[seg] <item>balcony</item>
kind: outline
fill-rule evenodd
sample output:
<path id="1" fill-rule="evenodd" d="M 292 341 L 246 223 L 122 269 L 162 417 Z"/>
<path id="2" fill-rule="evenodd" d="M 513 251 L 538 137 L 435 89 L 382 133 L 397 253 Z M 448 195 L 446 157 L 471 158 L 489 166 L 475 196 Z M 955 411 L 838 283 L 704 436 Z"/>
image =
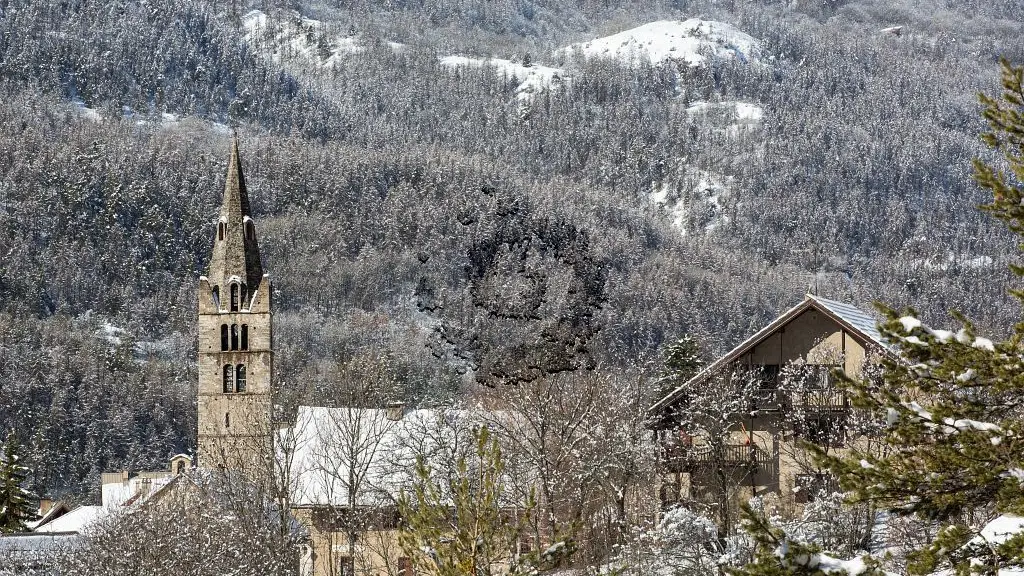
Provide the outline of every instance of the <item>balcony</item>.
<path id="1" fill-rule="evenodd" d="M 824 389 L 820 390 L 807 390 L 791 393 L 791 403 L 794 410 L 800 410 L 820 412 L 844 412 L 850 409 L 850 404 L 849 399 L 844 391 L 832 389 Z"/>
<path id="2" fill-rule="evenodd" d="M 773 470 L 774 466 L 774 456 L 764 449 L 755 445 L 730 443 L 716 448 L 711 446 L 689 446 L 679 443 L 665 443 L 663 452 L 665 464 L 669 471 L 676 472 L 694 472 L 713 469 L 720 467 L 735 469 L 744 469 L 750 472 Z"/>

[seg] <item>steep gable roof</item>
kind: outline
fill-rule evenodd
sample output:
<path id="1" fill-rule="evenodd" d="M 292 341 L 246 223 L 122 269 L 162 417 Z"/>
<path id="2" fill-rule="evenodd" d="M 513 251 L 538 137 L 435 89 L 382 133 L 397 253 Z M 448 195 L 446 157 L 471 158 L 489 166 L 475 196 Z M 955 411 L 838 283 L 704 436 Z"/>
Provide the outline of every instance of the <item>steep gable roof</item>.
<path id="1" fill-rule="evenodd" d="M 655 414 L 665 409 L 681 396 L 684 390 L 689 389 L 693 383 L 707 378 L 732 362 L 765 340 L 783 326 L 804 312 L 813 309 L 827 316 L 856 337 L 866 346 L 882 350 L 889 350 L 889 346 L 878 331 L 875 318 L 852 305 L 807 294 L 802 302 L 784 312 L 765 327 L 702 370 L 687 382 L 669 393 L 650 408 L 648 412 Z"/>

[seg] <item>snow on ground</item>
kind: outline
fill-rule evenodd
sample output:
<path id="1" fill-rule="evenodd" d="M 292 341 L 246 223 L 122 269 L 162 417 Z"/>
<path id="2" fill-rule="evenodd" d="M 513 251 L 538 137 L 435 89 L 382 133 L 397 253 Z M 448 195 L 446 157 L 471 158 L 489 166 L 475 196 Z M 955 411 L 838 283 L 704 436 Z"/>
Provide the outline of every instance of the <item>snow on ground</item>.
<path id="1" fill-rule="evenodd" d="M 670 218 L 673 225 L 685 236 L 688 231 L 688 227 L 693 219 L 703 226 L 705 231 L 710 232 L 728 221 L 728 217 L 724 214 L 723 207 L 724 198 L 728 195 L 731 178 L 695 168 L 686 167 L 678 181 L 664 182 L 649 193 L 649 198 L 653 203 L 662 207 Z"/>
<path id="2" fill-rule="evenodd" d="M 957 254 L 950 252 L 944 255 L 921 259 L 915 259 L 910 262 L 913 268 L 922 268 L 926 270 L 942 271 L 946 271 L 955 266 L 960 268 L 977 269 L 991 267 L 993 264 L 993 258 L 986 256 Z"/>
<path id="3" fill-rule="evenodd" d="M 537 94 L 547 89 L 558 88 L 566 78 L 564 69 L 534 64 L 527 66 L 508 60 L 495 58 L 483 59 L 472 58 L 463 56 L 447 56 L 440 59 L 441 65 L 455 68 L 462 67 L 482 67 L 487 66 L 493 68 L 497 74 L 522 80 L 516 90 L 517 97 L 521 102 L 530 103 Z"/>
<path id="4" fill-rule="evenodd" d="M 333 67 L 349 55 L 364 52 L 366 48 L 359 44 L 356 39 L 348 36 L 333 34 L 325 23 L 317 20 L 306 18 L 295 12 L 290 13 L 290 17 L 283 18 L 272 17 L 260 10 L 252 10 L 242 18 L 244 38 L 248 44 L 277 63 L 304 61 L 318 67 L 329 68 Z M 393 49 L 397 50 L 396 43 L 391 43 Z"/>
<path id="5" fill-rule="evenodd" d="M 738 123 L 751 124 L 759 123 L 763 119 L 764 113 L 764 109 L 759 105 L 752 103 L 736 101 L 710 102 L 702 101 L 694 101 L 686 109 L 687 114 L 694 117 L 696 116 L 713 114 L 719 112 L 731 115 Z"/>
<path id="6" fill-rule="evenodd" d="M 683 21 L 656 21 L 616 34 L 563 48 L 557 52 L 568 54 L 577 51 L 588 57 L 614 58 L 629 61 L 646 58 L 655 64 L 668 60 L 676 60 L 691 66 L 699 66 L 705 63 L 709 56 L 721 59 L 735 58 L 745 62 L 758 62 L 761 51 L 759 41 L 729 24 L 693 18 Z"/>
<path id="7" fill-rule="evenodd" d="M 71 101 L 75 107 L 78 114 L 84 119 L 98 123 L 102 121 L 102 115 L 95 109 L 86 106 L 86 104 L 81 100 L 76 99 Z"/>

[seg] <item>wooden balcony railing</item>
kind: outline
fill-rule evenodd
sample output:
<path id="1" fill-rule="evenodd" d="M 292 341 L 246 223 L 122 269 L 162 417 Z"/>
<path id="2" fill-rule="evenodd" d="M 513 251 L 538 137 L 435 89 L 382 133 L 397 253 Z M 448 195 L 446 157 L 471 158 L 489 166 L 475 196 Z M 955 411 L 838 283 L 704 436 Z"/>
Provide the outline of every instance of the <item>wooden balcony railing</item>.
<path id="1" fill-rule="evenodd" d="M 850 404 L 849 399 L 843 390 L 824 389 L 822 390 L 808 390 L 793 393 L 791 401 L 794 408 L 815 411 L 844 411 L 850 409 Z"/>
<path id="2" fill-rule="evenodd" d="M 774 459 L 771 453 L 756 445 L 742 444 L 727 444 L 719 447 L 707 446 L 688 446 L 677 443 L 667 443 L 662 447 L 666 466 L 672 471 L 687 472 L 720 467 L 739 469 L 745 468 L 751 471 L 770 470 L 774 468 Z"/>

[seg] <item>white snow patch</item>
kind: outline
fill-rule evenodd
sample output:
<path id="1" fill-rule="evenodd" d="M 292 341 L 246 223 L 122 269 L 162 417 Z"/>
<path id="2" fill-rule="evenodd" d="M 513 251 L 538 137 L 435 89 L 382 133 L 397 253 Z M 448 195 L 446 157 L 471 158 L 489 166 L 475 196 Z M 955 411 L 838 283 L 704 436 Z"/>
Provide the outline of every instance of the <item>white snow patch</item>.
<path id="1" fill-rule="evenodd" d="M 691 67 L 703 65 L 708 58 L 729 59 L 734 58 L 746 62 L 759 62 L 761 50 L 759 41 L 727 23 L 692 18 L 684 21 L 656 21 L 616 34 L 563 48 L 557 52 L 566 54 L 578 51 L 587 57 L 612 58 L 632 62 L 642 59 L 648 59 L 655 64 L 670 60 L 679 61 Z"/>
<path id="2" fill-rule="evenodd" d="M 906 332 L 910 332 L 917 328 L 923 326 L 919 319 L 911 316 L 903 316 L 899 320 L 903 327 Z"/>
<path id="3" fill-rule="evenodd" d="M 498 75 L 517 79 L 521 82 L 516 89 L 517 98 L 522 102 L 529 103 L 538 94 L 547 89 L 558 89 L 567 78 L 563 69 L 534 64 L 527 66 L 509 60 L 494 58 L 481 59 L 462 56 L 447 56 L 440 59 L 441 65 L 454 68 L 465 67 L 482 67 L 487 66 L 493 68 Z"/>
<path id="4" fill-rule="evenodd" d="M 974 379 L 976 375 L 975 369 L 967 369 L 956 377 L 956 380 L 960 382 L 966 382 L 970 381 Z"/>
<path id="5" fill-rule="evenodd" d="M 951 252 L 942 255 L 938 255 L 927 258 L 921 258 L 912 260 L 910 265 L 928 270 L 941 271 L 946 271 L 954 267 L 973 269 L 991 268 L 994 262 L 993 257 L 982 255 L 958 254 Z"/>
<path id="6" fill-rule="evenodd" d="M 298 12 L 285 12 L 273 17 L 260 10 L 253 10 L 242 17 L 242 24 L 245 42 L 276 63 L 294 65 L 309 64 L 316 68 L 332 68 L 348 56 L 364 52 L 366 48 L 358 42 L 356 38 L 334 33 L 326 23 L 301 16 Z"/>
<path id="7" fill-rule="evenodd" d="M 972 345 L 972 347 L 992 352 L 994 350 L 994 346 L 993 342 L 989 339 L 981 337 L 976 337 Z"/>
<path id="8" fill-rule="evenodd" d="M 1011 514 L 1005 514 L 993 520 L 983 527 L 978 536 L 971 540 L 972 543 L 984 543 L 998 545 L 1004 543 L 1017 534 L 1024 530 L 1024 517 Z"/>
<path id="9" fill-rule="evenodd" d="M 723 210 L 724 200 L 730 192 L 732 178 L 691 167 L 686 167 L 678 181 L 665 181 L 655 186 L 648 195 L 651 202 L 662 207 L 668 214 L 674 227 L 686 236 L 689 217 L 693 210 L 703 211 L 707 218 L 703 221 L 705 230 L 709 232 L 729 221 Z"/>
<path id="10" fill-rule="evenodd" d="M 76 99 L 77 100 L 72 100 L 72 104 L 76 107 L 77 114 L 84 119 L 97 123 L 102 122 L 102 115 L 95 109 L 86 106 L 84 102 Z"/>
<path id="11" fill-rule="evenodd" d="M 723 129 L 717 130 L 733 136 L 738 135 L 742 129 L 758 126 L 764 117 L 764 109 L 755 103 L 736 101 L 709 102 L 705 101 L 694 101 L 686 109 L 687 115 L 691 117 L 727 116 L 731 122 Z"/>

